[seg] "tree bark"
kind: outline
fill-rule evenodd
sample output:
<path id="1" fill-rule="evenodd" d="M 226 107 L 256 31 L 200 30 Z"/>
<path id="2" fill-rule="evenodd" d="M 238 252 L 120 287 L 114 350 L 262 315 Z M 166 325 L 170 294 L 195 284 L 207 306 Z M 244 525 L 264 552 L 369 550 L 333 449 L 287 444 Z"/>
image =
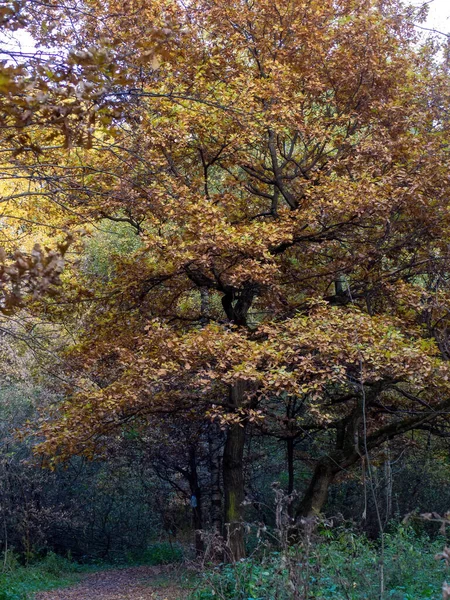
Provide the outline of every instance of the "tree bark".
<path id="1" fill-rule="evenodd" d="M 191 504 L 192 510 L 193 525 L 195 533 L 195 547 L 197 556 L 202 556 L 204 552 L 204 544 L 202 536 L 203 523 L 202 514 L 202 496 L 198 478 L 196 452 L 195 446 L 191 446 L 189 453 L 190 473 Z"/>
<path id="2" fill-rule="evenodd" d="M 294 439 L 295 438 L 291 437 L 287 439 L 287 452 L 288 474 L 288 481 L 287 494 L 290 495 L 294 490 Z"/>
<path id="3" fill-rule="evenodd" d="M 223 528 L 222 513 L 222 498 L 220 480 L 220 451 L 221 440 L 218 432 L 216 436 L 214 433 L 216 432 L 210 431 L 208 439 L 210 466 L 210 491 L 211 513 L 211 525 L 214 532 L 221 533 Z"/>
<path id="4" fill-rule="evenodd" d="M 333 464 L 327 457 L 318 461 L 309 485 L 296 512 L 296 518 L 317 516 L 321 511 L 327 499 L 328 491 L 330 485 L 339 467 Z"/>
<path id="5" fill-rule="evenodd" d="M 243 520 L 244 509 L 242 504 L 245 497 L 243 461 L 245 443 L 246 421 L 229 425 L 227 433 L 223 456 L 223 472 L 225 523 L 225 535 L 229 557 L 226 557 L 233 562 L 246 557 Z M 233 385 L 230 394 L 231 404 L 234 410 L 242 405 L 244 395 L 246 388 L 246 382 L 240 381 Z"/>

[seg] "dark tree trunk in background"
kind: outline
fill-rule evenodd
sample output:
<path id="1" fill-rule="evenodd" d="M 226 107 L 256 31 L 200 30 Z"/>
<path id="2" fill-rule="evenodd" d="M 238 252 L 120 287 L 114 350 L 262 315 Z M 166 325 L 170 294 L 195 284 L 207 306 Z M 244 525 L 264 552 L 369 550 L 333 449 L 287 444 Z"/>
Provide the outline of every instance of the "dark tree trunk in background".
<path id="1" fill-rule="evenodd" d="M 309 485 L 296 511 L 296 517 L 298 521 L 303 517 L 309 517 L 317 515 L 323 510 L 328 494 L 328 489 L 334 478 L 339 472 L 348 469 L 362 460 L 366 453 L 381 446 L 386 442 L 415 428 L 427 422 L 432 420 L 434 413 L 427 412 L 390 423 L 369 434 L 364 442 L 361 428 L 362 410 L 360 402 L 352 413 L 340 422 L 336 432 L 336 449 L 317 462 Z M 367 402 L 366 407 L 370 405 L 371 401 L 380 393 L 380 388 L 374 388 L 366 398 Z M 439 409 L 446 409 L 450 401 L 447 399 L 439 405 Z"/>
<path id="2" fill-rule="evenodd" d="M 195 532 L 195 547 L 197 556 L 203 555 L 204 551 L 204 543 L 202 537 L 203 522 L 202 515 L 202 494 L 199 484 L 197 468 L 196 451 L 195 446 L 191 446 L 189 453 L 189 466 L 190 478 L 191 502 L 193 521 L 193 525 Z"/>
<path id="3" fill-rule="evenodd" d="M 243 459 L 245 443 L 246 423 L 244 422 L 229 425 L 227 432 L 223 456 L 223 471 L 225 522 L 225 535 L 229 554 L 228 559 L 235 562 L 245 557 L 245 547 L 243 518 L 244 508 L 242 504 L 245 497 L 243 463 Z M 233 385 L 230 395 L 233 411 L 241 406 L 246 388 L 246 382 L 240 381 Z"/>
<path id="4" fill-rule="evenodd" d="M 288 481 L 287 494 L 290 495 L 293 493 L 294 489 L 295 478 L 294 461 L 294 439 L 295 438 L 291 437 L 286 440 L 287 452 Z M 287 506 L 288 513 L 290 517 L 294 517 L 294 505 L 291 499 Z"/>
<path id="5" fill-rule="evenodd" d="M 221 533 L 223 528 L 222 511 L 222 499 L 220 479 L 220 447 L 221 443 L 220 430 L 218 430 L 215 436 L 213 431 L 211 431 L 208 439 L 210 466 L 210 491 L 211 513 L 211 524 L 213 532 Z"/>
<path id="6" fill-rule="evenodd" d="M 290 494 L 294 491 L 294 438 L 287 438 L 287 451 L 288 473 L 288 482 L 287 493 Z"/>
<path id="7" fill-rule="evenodd" d="M 296 518 L 307 517 L 311 517 L 320 514 L 327 498 L 329 485 L 330 485 L 339 467 L 334 464 L 328 457 L 318 461 L 309 485 L 296 512 Z"/>

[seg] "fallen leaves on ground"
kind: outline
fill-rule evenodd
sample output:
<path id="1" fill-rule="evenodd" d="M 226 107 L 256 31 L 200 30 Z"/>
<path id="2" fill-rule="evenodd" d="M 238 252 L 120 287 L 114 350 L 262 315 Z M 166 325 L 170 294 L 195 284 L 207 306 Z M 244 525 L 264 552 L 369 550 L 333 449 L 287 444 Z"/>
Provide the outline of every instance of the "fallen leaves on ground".
<path id="1" fill-rule="evenodd" d="M 89 575 L 79 584 L 73 587 L 38 593 L 35 600 L 181 600 L 186 598 L 187 592 L 178 586 L 169 583 L 162 585 L 160 579 L 169 574 L 168 568 L 159 567 L 142 566 L 130 568 L 97 572 Z"/>

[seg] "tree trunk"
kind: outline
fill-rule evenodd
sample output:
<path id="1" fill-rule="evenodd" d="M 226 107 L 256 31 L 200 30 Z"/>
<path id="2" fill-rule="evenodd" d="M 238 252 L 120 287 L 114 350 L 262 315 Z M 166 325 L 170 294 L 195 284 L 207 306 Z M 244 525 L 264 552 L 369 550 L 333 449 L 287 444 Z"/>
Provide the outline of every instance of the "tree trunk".
<path id="1" fill-rule="evenodd" d="M 287 456 L 288 478 L 287 495 L 291 497 L 287 505 L 287 512 L 289 517 L 293 518 L 295 509 L 294 508 L 294 504 L 292 495 L 294 490 L 294 479 L 295 475 L 294 464 L 294 437 L 289 437 L 286 442 L 287 448 Z"/>
<path id="2" fill-rule="evenodd" d="M 196 455 L 196 451 L 195 446 L 191 446 L 189 454 L 190 473 L 191 505 L 192 509 L 193 525 L 195 533 L 195 547 L 197 556 L 202 556 L 204 552 L 204 544 L 202 536 L 203 523 L 202 516 L 202 497 L 198 479 Z"/>
<path id="3" fill-rule="evenodd" d="M 296 518 L 317 516 L 321 511 L 326 501 L 328 493 L 328 489 L 339 467 L 333 464 L 327 457 L 318 461 L 316 466 L 310 483 L 296 512 Z"/>
<path id="4" fill-rule="evenodd" d="M 292 437 L 287 439 L 287 451 L 288 473 L 288 481 L 287 494 L 290 495 L 294 490 L 294 438 Z"/>
<path id="5" fill-rule="evenodd" d="M 228 429 L 226 439 L 223 456 L 223 473 L 225 520 L 225 535 L 230 561 L 236 561 L 245 557 L 245 547 L 243 517 L 243 502 L 245 497 L 243 463 L 243 458 L 245 443 L 246 424 L 244 420 L 242 423 L 231 424 Z M 233 385 L 230 396 L 231 403 L 234 409 L 241 406 L 246 387 L 246 382 L 240 381 Z"/>
<path id="6" fill-rule="evenodd" d="M 220 480 L 220 454 L 219 452 L 221 443 L 220 430 L 214 435 L 215 431 L 210 431 L 208 439 L 210 466 L 210 491 L 211 513 L 211 525 L 214 532 L 221 533 L 223 528 L 222 513 L 222 500 Z"/>
<path id="7" fill-rule="evenodd" d="M 231 560 L 236 561 L 245 557 L 245 549 L 243 521 L 243 509 L 242 504 L 245 496 L 244 487 L 243 464 L 243 455 L 245 440 L 245 426 L 240 424 L 234 424 L 229 427 L 224 450 L 223 463 L 224 496 L 225 504 L 225 536 L 227 540 L 227 546 L 229 550 Z"/>
<path id="8" fill-rule="evenodd" d="M 386 450 L 386 458 L 384 463 L 385 479 L 385 497 L 386 501 L 385 516 L 385 526 L 387 525 L 392 514 L 392 498 L 393 480 L 391 463 L 390 456 L 390 449 L 388 443 Z"/>
<path id="9" fill-rule="evenodd" d="M 362 443 L 358 429 L 360 410 L 355 410 L 354 414 L 343 422 L 343 427 L 337 431 L 337 449 L 327 456 L 320 459 L 317 463 L 310 483 L 296 511 L 297 522 L 303 517 L 311 517 L 319 514 L 326 502 L 329 487 L 338 472 L 348 469 L 360 461 L 363 455 L 359 449 Z M 432 420 L 434 415 L 440 411 L 447 410 L 450 404 L 450 400 L 446 399 L 437 406 L 434 412 L 427 411 L 415 416 L 391 423 L 380 428 L 367 436 L 364 445 L 365 452 L 379 447 L 386 442 Z M 295 526 L 292 530 L 291 539 L 298 537 L 301 527 Z M 379 389 L 373 391 L 379 394 Z"/>

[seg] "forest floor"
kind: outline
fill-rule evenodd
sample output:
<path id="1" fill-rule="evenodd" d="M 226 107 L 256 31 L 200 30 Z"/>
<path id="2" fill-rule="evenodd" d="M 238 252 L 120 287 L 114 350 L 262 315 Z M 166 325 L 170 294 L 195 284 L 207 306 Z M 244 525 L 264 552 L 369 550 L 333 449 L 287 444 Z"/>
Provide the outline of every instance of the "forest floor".
<path id="1" fill-rule="evenodd" d="M 43 592 L 39 593 L 35 596 L 36 600 L 184 600 L 187 596 L 188 590 L 177 583 L 177 578 L 173 576 L 173 566 L 164 567 L 160 566 L 141 566 L 102 571 L 89 574 L 79 583 L 71 587 Z"/>

